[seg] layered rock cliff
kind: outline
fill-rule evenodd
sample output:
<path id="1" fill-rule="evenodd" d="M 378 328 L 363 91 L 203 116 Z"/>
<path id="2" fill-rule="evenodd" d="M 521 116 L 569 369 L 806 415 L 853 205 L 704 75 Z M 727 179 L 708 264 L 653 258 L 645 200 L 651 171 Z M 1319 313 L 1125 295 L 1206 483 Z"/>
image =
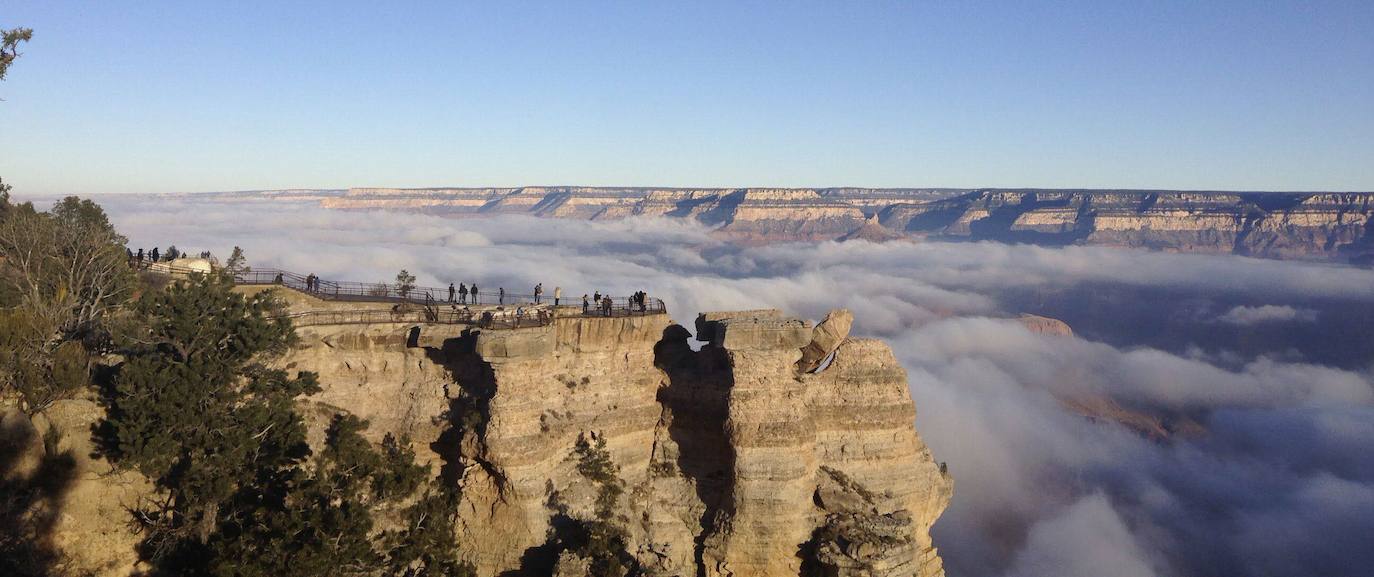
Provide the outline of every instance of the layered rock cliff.
<path id="1" fill-rule="evenodd" d="M 596 494 L 578 471 L 575 447 L 579 438 L 603 439 L 626 489 L 617 506 L 636 562 L 663 575 L 796 575 L 804 569 L 832 575 L 940 575 L 943 571 L 928 531 L 951 496 L 951 480 L 914 432 L 914 409 L 901 367 L 883 342 L 848 337 L 848 315 L 837 313 L 819 329 L 773 311 L 703 314 L 696 331 L 708 343 L 698 351 L 689 346 L 690 332 L 662 315 L 606 318 L 569 316 L 535 329 L 444 332 L 442 327 L 424 327 L 418 336 L 399 324 L 302 328 L 303 345 L 284 362 L 296 368 L 318 371 L 327 390 L 313 398 L 320 416 L 341 408 L 373 421 L 370 435 L 396 431 L 431 441 L 427 455 L 462 492 L 458 541 L 482 574 L 546 574 L 561 562 L 553 540 L 569 518 L 590 515 Z M 805 357 L 826 359 L 818 372 L 813 362 L 799 363 Z"/>
<path id="2" fill-rule="evenodd" d="M 879 210 L 894 203 L 924 201 L 947 197 L 960 191 L 949 189 L 780 189 L 758 188 L 725 189 L 578 187 L 525 187 L 517 188 L 446 188 L 418 189 L 355 188 L 321 200 L 323 207 L 355 210 L 378 209 L 403 210 L 450 216 L 477 216 L 499 214 L 524 214 L 543 217 L 607 220 L 643 215 L 691 218 L 712 226 L 735 240 L 749 242 L 835 239 L 858 229 Z"/>
<path id="3" fill-rule="evenodd" d="M 397 323 L 317 325 L 298 327 L 299 344 L 278 362 L 283 368 L 318 372 L 323 391 L 300 401 L 312 445 L 319 445 L 331 416 L 344 411 L 371 421 L 365 434 L 378 441 L 387 433 L 404 434 L 445 483 L 459 490 L 457 544 L 482 575 L 578 575 L 579 558 L 558 540 L 571 521 L 593 516 L 599 494 L 579 467 L 579 439 L 601 441 L 624 491 L 615 497 L 616 522 L 625 530 L 626 553 L 649 574 L 688 576 L 938 576 L 944 571 L 928 531 L 950 500 L 953 481 L 916 434 L 914 405 L 902 369 L 885 343 L 849 337 L 851 314 L 835 310 L 818 327 L 772 310 L 703 314 L 694 328 L 705 344 L 694 349 L 692 332 L 661 314 L 591 318 L 569 307 L 548 326 L 481 330 L 460 325 Z M 151 484 L 134 472 L 111 473 L 109 465 L 92 457 L 87 433 L 104 411 L 90 400 L 62 401 L 32 423 L 21 415 L 0 418 L 0 431 L 19 418 L 25 451 L 43 453 L 38 431 L 52 421 L 67 437 L 60 454 L 75 455 L 72 484 L 56 525 L 55 542 L 80 568 L 101 575 L 126 575 L 137 566 L 137 535 L 130 532 L 129 509 L 154 493 Z M 293 311 L 333 305 L 288 292 Z"/>
<path id="4" fill-rule="evenodd" d="M 559 187 L 392 189 L 358 188 L 320 198 L 321 205 L 329 208 L 406 210 L 453 216 L 523 214 L 544 217 L 602 220 L 644 215 L 691 218 L 716 228 L 719 234 L 744 242 L 847 239 L 881 241 L 904 236 L 1018 242 L 1050 245 L 1079 244 L 1118 246 L 1185 252 L 1229 253 L 1274 258 L 1330 259 L 1363 262 L 1374 261 L 1374 193 L 1276 193 L 1201 191 L 978 189 L 678 189 Z"/>
<path id="5" fill-rule="evenodd" d="M 1309 194 L 1150 191 L 1125 191 L 985 190 L 927 203 L 901 203 L 884 208 L 878 218 L 887 229 L 956 239 L 989 240 L 1053 245 L 1080 244 L 1133 247 L 1182 252 L 1228 253 L 1273 258 L 1335 259 L 1367 262 L 1374 256 L 1374 193 L 1315 193 Z"/>

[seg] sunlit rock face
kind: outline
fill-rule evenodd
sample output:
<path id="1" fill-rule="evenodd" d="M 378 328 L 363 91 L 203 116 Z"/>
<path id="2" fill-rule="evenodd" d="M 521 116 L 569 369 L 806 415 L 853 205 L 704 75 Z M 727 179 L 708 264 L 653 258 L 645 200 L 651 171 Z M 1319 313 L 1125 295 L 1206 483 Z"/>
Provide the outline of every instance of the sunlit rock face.
<path id="1" fill-rule="evenodd" d="M 949 502 L 953 484 L 915 432 L 915 412 L 903 371 L 884 342 L 847 337 L 852 316 L 835 310 L 819 327 L 773 310 L 702 314 L 694 328 L 706 344 L 696 351 L 689 344 L 690 331 L 662 314 L 630 317 L 561 317 L 548 327 L 446 333 L 409 335 L 411 327 L 383 325 L 302 328 L 302 344 L 281 363 L 295 368 L 319 371 L 325 390 L 311 399 L 317 431 L 333 410 L 345 410 L 372 421 L 368 434 L 405 433 L 417 441 L 417 451 L 462 491 L 458 543 L 483 576 L 510 571 L 567 571 L 575 559 L 560 560 L 549 539 L 561 516 L 592 516 L 596 490 L 578 473 L 575 446 L 579 437 L 603 439 L 627 489 L 617 505 L 631 538 L 630 552 L 640 563 L 665 575 L 797 575 L 805 566 L 838 575 L 940 575 L 944 571 L 928 530 Z"/>
<path id="2" fill-rule="evenodd" d="M 985 190 L 927 203 L 892 204 L 880 213 L 880 222 L 889 229 L 948 237 L 1055 245 L 1080 244 L 1118 246 L 1169 251 L 1238 254 L 1271 258 L 1368 260 L 1374 252 L 1371 224 L 1374 220 L 1374 193 L 1323 193 L 1309 194 L 1148 191 L 1001 191 Z"/>
<path id="3" fill-rule="evenodd" d="M 942 198 L 954 192 L 941 189 L 767 189 L 763 188 L 673 189 L 593 187 L 526 187 L 522 188 L 446 189 L 400 189 L 356 188 L 320 201 L 324 207 L 342 209 L 390 209 L 469 217 L 496 214 L 526 214 L 543 217 L 608 220 L 639 216 L 660 216 L 690 218 L 715 227 L 721 235 L 740 242 L 764 242 L 835 239 L 860 229 L 867 218 L 888 204 Z"/>
<path id="4" fill-rule="evenodd" d="M 1374 257 L 1374 193 L 1274 193 L 1123 190 L 891 189 L 832 188 L 826 189 L 669 189 L 594 187 L 528 187 L 524 188 L 358 189 L 321 197 L 322 206 L 343 209 L 390 209 L 469 217 L 491 214 L 525 214 L 542 217 L 609 220 L 640 216 L 661 216 L 693 219 L 716 228 L 718 235 L 740 242 L 757 243 L 806 240 L 863 239 L 878 242 L 906 236 L 1017 242 L 1051 245 L 1078 244 L 1118 246 L 1182 252 L 1231 253 L 1272 258 L 1368 260 Z"/>

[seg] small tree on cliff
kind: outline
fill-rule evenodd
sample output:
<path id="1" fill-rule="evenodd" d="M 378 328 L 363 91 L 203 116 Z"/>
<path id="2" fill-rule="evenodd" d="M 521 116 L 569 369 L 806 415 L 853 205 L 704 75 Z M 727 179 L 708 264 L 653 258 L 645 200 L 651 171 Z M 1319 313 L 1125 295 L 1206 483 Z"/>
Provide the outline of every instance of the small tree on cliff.
<path id="1" fill-rule="evenodd" d="M 250 271 L 250 267 L 247 266 L 244 252 L 239 246 L 234 246 L 230 255 L 223 268 L 230 276 Z"/>
<path id="2" fill-rule="evenodd" d="M 638 566 L 636 560 L 627 552 L 628 534 L 624 527 L 625 519 L 617 514 L 617 506 L 624 489 L 623 481 L 618 477 L 618 468 L 611 459 L 603 437 L 597 436 L 592 440 L 586 435 L 580 435 L 573 450 L 578 458 L 577 470 L 581 476 L 593 484 L 597 489 L 593 519 L 572 518 L 572 526 L 560 536 L 555 546 L 557 551 L 569 551 L 587 560 L 591 577 L 633 575 Z"/>
<path id="3" fill-rule="evenodd" d="M 416 277 L 403 268 L 396 276 L 396 289 L 402 298 L 407 298 L 410 292 L 416 288 Z"/>

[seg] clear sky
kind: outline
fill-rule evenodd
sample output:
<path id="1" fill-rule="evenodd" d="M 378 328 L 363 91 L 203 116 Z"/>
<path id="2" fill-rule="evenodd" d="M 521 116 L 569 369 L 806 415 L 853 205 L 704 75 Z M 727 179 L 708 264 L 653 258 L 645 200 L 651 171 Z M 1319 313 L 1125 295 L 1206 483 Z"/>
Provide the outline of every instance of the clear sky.
<path id="1" fill-rule="evenodd" d="M 0 176 L 22 193 L 166 192 L 301 187 L 488 185 L 1131 187 L 1291 190 L 1374 190 L 1374 1 L 1330 2 L 800 2 L 443 3 L 327 2 L 0 2 L 0 27 L 28 26 L 36 31 L 0 89 Z"/>

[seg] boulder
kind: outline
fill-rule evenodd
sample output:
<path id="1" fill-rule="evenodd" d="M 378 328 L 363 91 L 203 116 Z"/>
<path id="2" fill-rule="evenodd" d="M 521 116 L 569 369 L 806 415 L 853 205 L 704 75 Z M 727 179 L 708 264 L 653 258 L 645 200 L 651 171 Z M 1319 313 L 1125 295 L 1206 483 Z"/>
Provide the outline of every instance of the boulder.
<path id="1" fill-rule="evenodd" d="M 813 372 L 822 365 L 825 359 L 835 352 L 840 345 L 849 334 L 853 320 L 853 314 L 846 309 L 834 309 L 814 328 L 811 341 L 802 350 L 802 358 L 797 364 L 798 370 L 802 372 Z"/>

